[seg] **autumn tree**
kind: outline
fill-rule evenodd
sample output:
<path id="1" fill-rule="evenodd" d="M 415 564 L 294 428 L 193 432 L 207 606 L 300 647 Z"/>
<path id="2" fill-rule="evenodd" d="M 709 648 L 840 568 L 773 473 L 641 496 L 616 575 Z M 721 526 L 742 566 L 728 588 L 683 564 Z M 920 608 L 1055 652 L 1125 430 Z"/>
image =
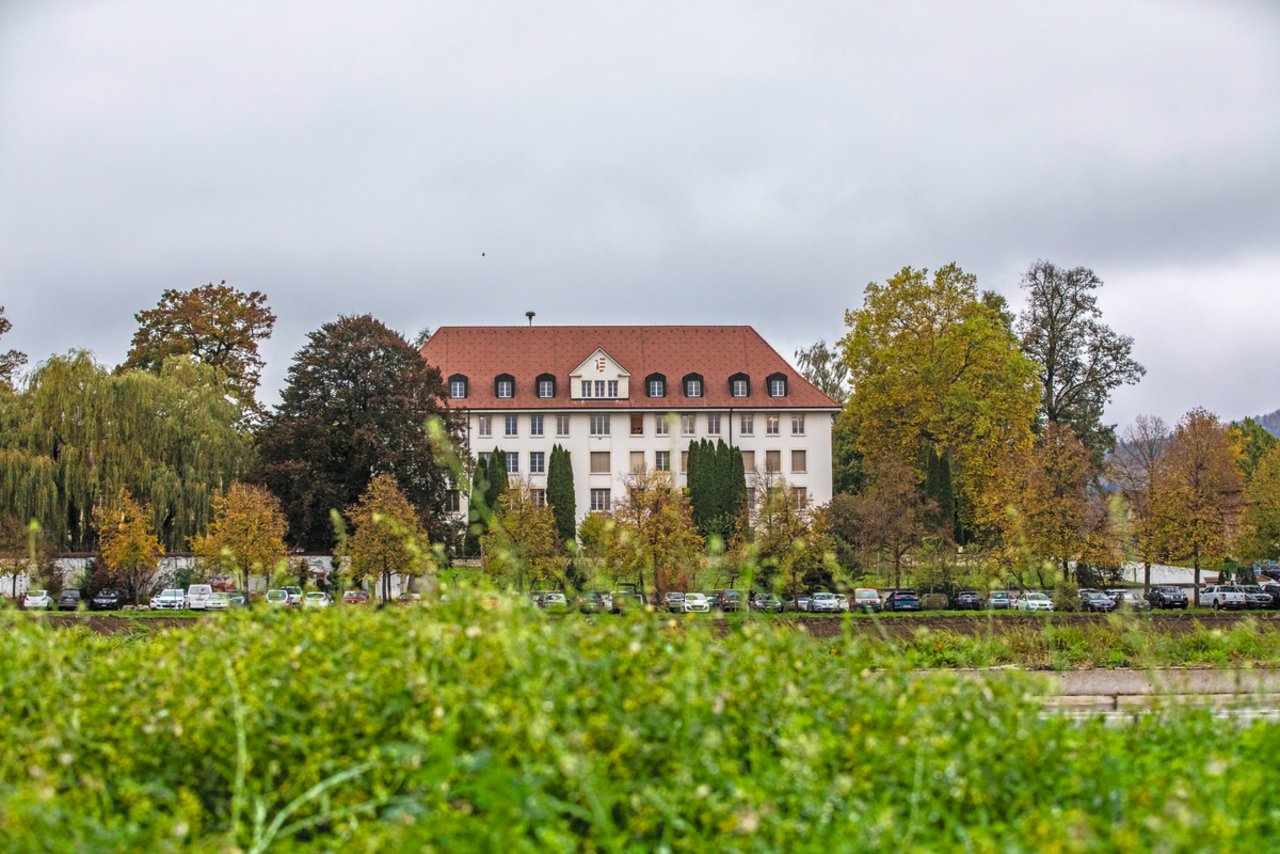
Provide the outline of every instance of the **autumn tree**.
<path id="1" fill-rule="evenodd" d="M 688 567 L 695 563 L 704 544 L 693 523 L 691 506 L 668 472 L 647 471 L 628 475 L 624 482 L 624 493 L 610 514 L 618 527 L 607 559 L 621 575 L 635 578 L 639 589 L 644 592 L 647 577 L 652 583 L 660 595 L 687 580 Z"/>
<path id="2" fill-rule="evenodd" d="M 1025 354 L 1036 364 L 1040 398 L 1040 419 L 1043 424 L 1068 424 L 1099 465 L 1115 444 L 1115 426 L 1102 424 L 1105 406 L 1114 388 L 1139 382 L 1146 369 L 1132 357 L 1133 340 L 1114 331 L 1102 321 L 1096 292 L 1104 283 L 1092 270 L 1082 267 L 1067 269 L 1042 260 L 1031 265 L 1021 279 L 1028 301 L 1015 326 Z"/>
<path id="3" fill-rule="evenodd" d="M 862 308 L 845 313 L 850 332 L 841 340 L 853 390 L 845 409 L 852 421 L 864 459 L 895 459 L 904 464 L 923 468 L 926 448 L 949 458 L 963 524 L 991 526 L 998 522 L 1008 498 L 999 487 L 1008 459 L 1030 445 L 1038 398 L 1035 365 L 1026 357 L 999 312 L 980 297 L 974 277 L 951 263 L 930 276 L 926 270 L 906 267 L 884 283 L 868 284 Z"/>
<path id="4" fill-rule="evenodd" d="M 212 520 L 206 533 L 192 538 L 191 547 L 196 557 L 208 567 L 216 567 L 224 572 L 239 574 L 242 590 L 248 593 L 250 573 L 268 576 L 287 556 L 285 543 L 286 522 L 278 500 L 264 487 L 237 482 L 232 483 L 224 494 L 214 499 Z"/>
<path id="5" fill-rule="evenodd" d="M 1153 553 L 1163 560 L 1174 561 L 1190 560 L 1195 571 L 1196 601 L 1198 606 L 1202 563 L 1220 560 L 1229 550 L 1242 484 L 1234 453 L 1225 429 L 1216 416 L 1202 409 L 1193 409 L 1179 422 L 1156 471 L 1148 513 L 1148 535 Z"/>
<path id="6" fill-rule="evenodd" d="M 294 357 L 280 405 L 267 419 L 258 436 L 259 464 L 250 480 L 266 486 L 281 500 L 292 546 L 322 552 L 334 543 L 329 510 L 353 505 L 377 475 L 389 474 L 409 501 L 423 513 L 425 525 L 438 542 L 449 536 L 450 522 L 444 510 L 451 474 L 429 430 L 428 421 L 439 418 L 450 432 L 456 432 L 456 419 L 445 409 L 443 379 L 400 335 L 368 315 L 342 317 L 309 334 L 309 341 Z"/>
<path id="7" fill-rule="evenodd" d="M 349 508 L 346 514 L 355 532 L 341 545 L 337 557 L 349 562 L 349 574 L 353 581 L 360 582 L 369 577 L 379 580 L 383 602 L 390 601 L 392 574 L 414 577 L 435 571 L 435 562 L 428 546 L 428 537 L 415 508 L 391 474 L 380 474 L 372 479 L 355 504 Z"/>
<path id="8" fill-rule="evenodd" d="M 222 282 L 216 285 L 211 283 L 188 290 L 166 289 L 155 308 L 138 312 L 135 317 L 139 325 L 122 368 L 158 372 L 166 359 L 176 355 L 186 355 L 213 368 L 246 411 L 257 412 L 255 396 L 263 365 L 258 344 L 270 337 L 276 318 L 268 306 L 266 296 L 258 291 L 246 293 Z"/>
<path id="9" fill-rule="evenodd" d="M 252 458 L 250 440 L 239 430 L 240 408 L 216 388 L 211 369 L 181 356 L 168 360 L 158 374 L 139 371 L 113 373 L 98 365 L 86 351 L 51 358 L 36 368 L 20 392 L 0 399 L 0 505 L 25 521 L 35 519 L 60 550 L 91 551 L 96 545 L 93 510 L 123 489 L 152 510 L 151 524 L 166 549 L 180 549 L 209 523 L 213 499 L 246 469 Z"/>
<path id="10" fill-rule="evenodd" d="M 807 512 L 799 508 L 792 488 L 783 479 L 774 479 L 765 490 L 755 522 L 752 541 L 743 545 L 740 561 L 754 568 L 754 581 L 762 586 L 783 586 L 794 596 L 802 588 L 829 586 L 836 566 L 835 558 L 836 545 L 821 514 Z"/>
<path id="11" fill-rule="evenodd" d="M 496 503 L 496 511 L 491 524 L 482 538 L 485 572 L 496 581 L 512 584 L 513 579 L 518 590 L 523 591 L 527 583 L 530 588 L 563 584 L 564 552 L 556 530 L 554 517 L 549 507 L 537 503 L 527 482 L 518 479 L 509 483 Z"/>
<path id="12" fill-rule="evenodd" d="M 936 503 L 922 496 L 917 481 L 918 474 L 914 468 L 893 457 L 886 457 L 874 461 L 869 469 L 867 484 L 863 492 L 852 497 L 849 509 L 857 521 L 855 528 L 844 535 L 853 537 L 860 551 L 878 561 L 887 561 L 891 567 L 894 587 L 901 586 L 902 564 L 907 555 L 922 545 L 926 536 L 940 537 L 950 541 L 950 523 L 932 529 L 929 524 L 930 517 L 936 519 Z"/>
<path id="13" fill-rule="evenodd" d="M 1242 421 L 1233 423 L 1227 427 L 1228 437 L 1234 451 L 1245 485 L 1249 484 L 1264 455 L 1278 445 L 1280 441 L 1261 425 L 1251 418 L 1246 418 Z"/>
<path id="14" fill-rule="evenodd" d="M 120 587 L 129 601 L 137 605 L 141 596 L 148 595 L 160 560 L 164 552 L 151 526 L 151 509 L 140 504 L 122 488 L 110 503 L 96 506 L 94 510 L 94 522 L 99 534 L 99 552 L 109 583 Z"/>
<path id="15" fill-rule="evenodd" d="M 27 362 L 26 355 L 16 350 L 11 349 L 7 351 L 0 352 L 0 390 L 12 387 L 16 375 Z M 12 324 L 4 315 L 4 306 L 0 306 L 0 338 L 12 329 Z"/>
<path id="16" fill-rule="evenodd" d="M 1144 564 L 1144 588 L 1150 588 L 1150 565 L 1155 558 L 1155 543 L 1152 538 L 1154 527 L 1151 523 L 1151 501 L 1156 480 L 1171 434 L 1166 424 L 1157 416 L 1139 415 L 1133 424 L 1126 428 L 1114 452 L 1107 460 L 1106 473 L 1108 480 L 1118 488 L 1128 507 L 1129 527 L 1128 544 L 1141 558 Z"/>
<path id="17" fill-rule="evenodd" d="M 1244 494 L 1245 500 L 1243 557 L 1255 559 L 1280 559 L 1280 445 L 1274 445 L 1261 456 L 1253 470 Z"/>
<path id="18" fill-rule="evenodd" d="M 837 349 L 829 348 L 824 340 L 819 340 L 808 347 L 795 350 L 795 362 L 803 377 L 838 403 L 844 404 L 849 395 L 849 368 Z"/>

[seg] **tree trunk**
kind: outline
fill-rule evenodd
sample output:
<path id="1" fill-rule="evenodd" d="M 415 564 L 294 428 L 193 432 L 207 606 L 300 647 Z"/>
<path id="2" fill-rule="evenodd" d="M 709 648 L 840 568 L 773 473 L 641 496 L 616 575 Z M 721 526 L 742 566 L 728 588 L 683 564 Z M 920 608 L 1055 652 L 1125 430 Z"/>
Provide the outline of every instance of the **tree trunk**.
<path id="1" fill-rule="evenodd" d="M 1201 572 L 1198 555 L 1196 555 L 1194 561 L 1194 605 L 1200 608 L 1200 598 Z"/>
<path id="2" fill-rule="evenodd" d="M 1144 562 L 1144 594 L 1149 593 L 1151 584 L 1151 565 L 1149 561 Z"/>

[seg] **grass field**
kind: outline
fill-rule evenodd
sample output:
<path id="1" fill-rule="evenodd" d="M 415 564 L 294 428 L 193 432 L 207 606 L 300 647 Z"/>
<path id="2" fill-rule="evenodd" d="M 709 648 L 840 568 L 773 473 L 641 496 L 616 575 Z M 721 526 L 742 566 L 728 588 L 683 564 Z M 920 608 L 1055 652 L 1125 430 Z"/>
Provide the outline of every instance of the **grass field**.
<path id="1" fill-rule="evenodd" d="M 660 618 L 548 619 L 533 609 L 466 600 L 442 608 L 229 614 L 188 627 L 106 637 L 9 614 L 0 616 L 0 703 L 9 729 L 0 764 L 0 846 L 10 850 L 498 850 L 1135 850 L 1228 850 L 1272 844 L 1280 803 L 1272 785 L 1280 750 L 1270 725 L 1224 726 L 1204 710 L 1168 707 L 1121 727 L 1044 715 L 1036 693 L 1045 689 L 1036 675 L 988 684 L 911 670 L 929 662 L 927 647 L 908 648 L 853 633 L 824 641 L 768 621 L 745 622 L 725 633 L 703 622 Z"/>

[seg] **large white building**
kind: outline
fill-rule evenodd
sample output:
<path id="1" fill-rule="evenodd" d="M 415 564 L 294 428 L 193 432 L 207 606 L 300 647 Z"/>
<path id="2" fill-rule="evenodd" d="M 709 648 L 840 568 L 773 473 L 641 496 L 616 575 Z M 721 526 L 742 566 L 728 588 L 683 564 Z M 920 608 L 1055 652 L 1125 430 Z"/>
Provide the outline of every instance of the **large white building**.
<path id="1" fill-rule="evenodd" d="M 515 326 L 511 327 L 441 327 L 421 350 L 425 360 L 443 373 L 450 406 L 465 413 L 467 437 L 472 453 L 484 459 L 497 448 L 505 452 L 509 476 L 527 479 L 536 495 L 545 488 L 547 466 L 554 443 L 570 451 L 579 519 L 594 510 L 607 510 L 622 496 L 627 475 L 647 468 L 671 472 L 682 487 L 689 443 L 702 439 L 721 440 L 742 450 L 752 502 L 766 484 L 785 480 L 798 504 L 806 506 L 828 502 L 832 494 L 831 421 L 840 406 L 797 373 L 753 328 L 744 326 Z"/>

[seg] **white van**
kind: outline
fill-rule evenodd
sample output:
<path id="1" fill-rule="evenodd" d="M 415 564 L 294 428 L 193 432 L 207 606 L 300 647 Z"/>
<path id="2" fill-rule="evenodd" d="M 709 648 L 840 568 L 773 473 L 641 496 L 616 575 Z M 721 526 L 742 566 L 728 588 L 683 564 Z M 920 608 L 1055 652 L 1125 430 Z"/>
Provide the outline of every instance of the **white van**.
<path id="1" fill-rule="evenodd" d="M 186 608 L 190 610 L 207 610 L 209 600 L 212 596 L 213 592 L 211 585 L 205 584 L 193 584 L 188 587 L 185 600 Z"/>

